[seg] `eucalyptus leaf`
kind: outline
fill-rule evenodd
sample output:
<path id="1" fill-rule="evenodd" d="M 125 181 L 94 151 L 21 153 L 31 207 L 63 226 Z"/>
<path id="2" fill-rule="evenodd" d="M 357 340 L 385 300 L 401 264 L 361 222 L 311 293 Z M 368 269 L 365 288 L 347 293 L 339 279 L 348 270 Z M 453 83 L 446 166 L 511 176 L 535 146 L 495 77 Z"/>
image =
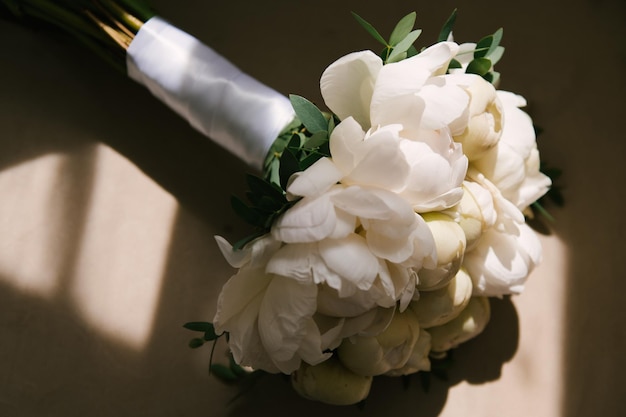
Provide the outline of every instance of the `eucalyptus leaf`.
<path id="1" fill-rule="evenodd" d="M 200 338 L 195 338 L 190 340 L 188 346 L 193 349 L 199 348 L 200 347 L 204 345 L 204 340 Z"/>
<path id="2" fill-rule="evenodd" d="M 209 369 L 211 374 L 215 376 L 219 379 L 226 383 L 231 383 L 235 382 L 240 378 L 230 369 L 231 368 L 221 364 L 211 364 Z"/>
<path id="3" fill-rule="evenodd" d="M 249 189 L 255 194 L 259 196 L 267 196 L 273 199 L 286 202 L 283 191 L 280 187 L 265 180 L 255 175 L 249 174 L 246 177 Z"/>
<path id="4" fill-rule="evenodd" d="M 244 203 L 241 199 L 236 196 L 231 196 L 231 206 L 236 214 L 249 224 L 256 226 L 263 227 L 264 221 L 263 217 L 255 210 Z"/>
<path id="5" fill-rule="evenodd" d="M 468 65 L 465 72 L 468 73 L 475 74 L 483 76 L 488 73 L 492 66 L 491 61 L 487 58 L 474 58 Z"/>
<path id="6" fill-rule="evenodd" d="M 490 57 L 495 51 L 498 47 L 501 41 L 503 34 L 503 29 L 499 28 L 494 34 L 486 36 L 479 41 L 476 46 L 476 50 L 474 54 L 474 58 Z"/>
<path id="7" fill-rule="evenodd" d="M 314 153 L 304 158 L 299 162 L 299 166 L 300 170 L 304 171 L 320 159 L 323 156 L 317 153 Z"/>
<path id="8" fill-rule="evenodd" d="M 457 60 L 452 58 L 449 64 L 448 69 L 458 69 L 462 68 L 462 64 Z"/>
<path id="9" fill-rule="evenodd" d="M 314 149 L 319 147 L 329 140 L 329 134 L 326 132 L 318 132 L 313 135 L 307 139 L 303 145 L 303 148 L 308 149 Z"/>
<path id="10" fill-rule="evenodd" d="M 501 41 L 503 36 L 503 28 L 499 28 L 492 36 L 493 36 L 493 41 L 487 54 L 488 57 L 492 57 L 491 56 L 497 47 L 499 47 Z"/>
<path id="11" fill-rule="evenodd" d="M 353 12 L 351 12 L 354 17 L 361 26 L 372 36 L 379 42 L 384 45 L 387 46 L 387 42 L 385 40 L 372 25 L 362 18 L 357 14 Z"/>
<path id="12" fill-rule="evenodd" d="M 448 38 L 453 29 L 454 24 L 455 24 L 457 13 L 457 9 L 454 9 L 452 13 L 446 21 L 440 31 L 439 35 L 436 42 L 440 42 L 447 41 Z"/>
<path id="13" fill-rule="evenodd" d="M 411 12 L 400 20 L 395 27 L 390 36 L 389 43 L 392 46 L 394 46 L 401 42 L 412 30 L 415 24 L 416 16 L 416 12 Z"/>
<path id="14" fill-rule="evenodd" d="M 286 189 L 288 181 L 291 176 L 294 173 L 299 171 L 299 163 L 298 159 L 295 155 L 291 149 L 287 148 L 281 156 L 279 172 L 280 178 L 280 184 L 283 189 Z"/>
<path id="15" fill-rule="evenodd" d="M 494 65 L 499 62 L 503 55 L 505 51 L 505 48 L 501 46 L 497 46 L 488 56 L 492 63 L 492 65 Z"/>
<path id="16" fill-rule="evenodd" d="M 392 52 L 388 58 L 387 62 L 396 62 L 401 59 L 397 59 L 401 54 L 405 54 L 404 57 L 406 57 L 406 51 L 410 48 L 420 35 L 422 31 L 420 28 L 411 32 L 400 42 L 393 48 Z"/>
<path id="17" fill-rule="evenodd" d="M 290 95 L 289 98 L 297 116 L 310 133 L 314 133 L 327 130 L 328 123 L 322 112 L 312 103 L 304 97 L 296 95 Z"/>
<path id="18" fill-rule="evenodd" d="M 500 77 L 500 73 L 495 71 L 491 71 L 493 72 L 489 72 L 484 75 L 483 76 L 484 79 L 494 85 L 498 85 L 497 84 L 499 81 Z"/>
<path id="19" fill-rule="evenodd" d="M 243 368 L 243 367 L 236 363 L 232 354 L 230 354 L 229 357 L 229 367 L 234 374 L 239 377 L 245 376 L 249 374 L 250 373 Z"/>
<path id="20" fill-rule="evenodd" d="M 245 245 L 258 238 L 264 235 L 268 232 L 265 228 L 264 230 L 260 230 L 252 234 L 241 239 L 233 244 L 233 250 L 239 250 L 246 246 Z"/>
<path id="21" fill-rule="evenodd" d="M 203 332 L 210 331 L 214 331 L 214 327 L 213 327 L 212 323 L 206 322 L 188 322 L 183 325 L 183 327 L 189 330 Z"/>
<path id="22" fill-rule="evenodd" d="M 486 57 L 491 46 L 494 40 L 493 35 L 489 35 L 484 37 L 478 42 L 477 41 L 476 47 L 474 53 L 474 58 L 481 58 Z"/>

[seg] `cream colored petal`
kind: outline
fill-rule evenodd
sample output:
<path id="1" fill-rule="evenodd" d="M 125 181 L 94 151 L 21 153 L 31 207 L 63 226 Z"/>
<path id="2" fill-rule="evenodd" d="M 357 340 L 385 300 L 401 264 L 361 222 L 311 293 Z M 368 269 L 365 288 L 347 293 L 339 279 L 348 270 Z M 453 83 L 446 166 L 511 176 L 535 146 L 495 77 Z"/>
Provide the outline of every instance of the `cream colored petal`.
<path id="1" fill-rule="evenodd" d="M 352 116 L 362 127 L 369 128 L 370 124 L 370 104 L 376 79 L 383 65 L 381 59 L 371 51 L 362 51 L 349 54 L 336 61 L 327 68 L 321 76 L 320 87 L 322 96 L 327 106 L 342 120 Z"/>

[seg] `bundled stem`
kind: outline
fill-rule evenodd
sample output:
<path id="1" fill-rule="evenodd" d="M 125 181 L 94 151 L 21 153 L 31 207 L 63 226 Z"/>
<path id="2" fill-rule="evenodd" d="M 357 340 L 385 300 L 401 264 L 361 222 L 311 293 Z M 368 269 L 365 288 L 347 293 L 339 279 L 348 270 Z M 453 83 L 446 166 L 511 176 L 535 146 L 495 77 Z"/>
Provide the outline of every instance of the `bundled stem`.
<path id="1" fill-rule="evenodd" d="M 1 4 L 24 23 L 37 27 L 46 26 L 61 30 L 86 46 L 108 62 L 123 72 L 126 72 L 125 63 L 126 50 L 142 25 L 155 14 L 143 0 L 0 0 Z"/>

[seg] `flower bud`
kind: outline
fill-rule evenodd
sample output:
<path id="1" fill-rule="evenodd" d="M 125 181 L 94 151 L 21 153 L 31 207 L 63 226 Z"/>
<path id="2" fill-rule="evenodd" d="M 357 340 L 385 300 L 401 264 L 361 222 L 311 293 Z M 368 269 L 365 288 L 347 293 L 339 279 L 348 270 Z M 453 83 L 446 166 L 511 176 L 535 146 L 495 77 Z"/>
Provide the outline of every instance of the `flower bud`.
<path id="1" fill-rule="evenodd" d="M 435 242 L 437 257 L 437 267 L 433 269 L 423 268 L 418 272 L 419 281 L 418 285 L 418 289 L 422 291 L 428 291 L 443 287 L 455 276 L 461 265 L 466 246 L 466 241 L 465 234 L 460 225 L 447 215 L 440 213 L 431 212 L 422 215 L 430 229 L 434 238 Z"/>
<path id="2" fill-rule="evenodd" d="M 431 349 L 431 337 L 429 333 L 422 328 L 420 331 L 419 337 L 409 358 L 405 365 L 401 368 L 391 370 L 385 374 L 391 376 L 396 376 L 407 375 L 421 371 L 431 371 L 431 363 L 429 358 L 429 354 Z"/>
<path id="3" fill-rule="evenodd" d="M 348 369 L 360 375 L 379 375 L 400 367 L 404 366 L 412 353 L 420 333 L 420 328 L 415 314 L 412 310 L 408 309 L 401 313 L 396 313 L 388 326 L 384 331 L 373 337 L 357 335 L 344 340 L 337 351 L 340 360 Z"/>
<path id="4" fill-rule="evenodd" d="M 333 405 L 350 405 L 360 402 L 368 396 L 371 386 L 373 378 L 369 376 L 358 375 L 345 368 L 337 358 L 332 357 L 329 359 L 314 366 L 303 362 L 298 370 L 292 373 L 291 378 L 292 385 L 296 392 L 305 398 Z"/>
<path id="5" fill-rule="evenodd" d="M 416 314 L 420 325 L 424 328 L 443 325 L 457 317 L 464 309 L 469 302 L 472 294 L 472 283 L 471 278 L 464 269 L 460 269 L 454 278 L 445 286 L 439 289 L 432 291 L 422 291 L 418 300 L 411 302 L 410 307 Z"/>
<path id="6" fill-rule="evenodd" d="M 466 237 L 466 251 L 469 251 L 476 243 L 484 231 L 495 223 L 497 216 L 490 191 L 475 182 L 468 181 L 464 181 L 463 186 L 464 193 L 462 198 L 458 205 L 454 208 L 459 217 L 459 223 Z"/>
<path id="7" fill-rule="evenodd" d="M 467 306 L 456 318 L 443 325 L 430 328 L 428 330 L 432 337 L 432 352 L 444 352 L 459 345 L 464 342 L 480 334 L 484 329 L 490 318 L 490 307 L 488 297 L 472 297 Z"/>
<path id="8" fill-rule="evenodd" d="M 462 144 L 464 153 L 471 162 L 479 158 L 487 151 L 497 144 L 502 134 L 503 124 L 503 110 L 493 85 L 479 76 L 471 76 L 471 82 L 465 88 L 466 92 L 470 95 L 469 114 L 469 118 L 467 126 L 463 133 L 454 137 L 455 141 Z"/>

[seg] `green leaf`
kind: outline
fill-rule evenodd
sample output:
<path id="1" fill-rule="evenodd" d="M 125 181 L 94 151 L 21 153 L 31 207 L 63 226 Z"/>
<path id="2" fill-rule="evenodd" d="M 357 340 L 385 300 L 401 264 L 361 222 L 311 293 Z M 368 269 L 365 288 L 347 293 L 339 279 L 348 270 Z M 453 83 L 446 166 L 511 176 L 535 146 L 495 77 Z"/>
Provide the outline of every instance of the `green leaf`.
<path id="1" fill-rule="evenodd" d="M 302 148 L 309 149 L 313 149 L 317 148 L 321 146 L 325 143 L 329 141 L 329 134 L 325 131 L 323 132 L 318 132 L 313 135 L 305 141 Z"/>
<path id="2" fill-rule="evenodd" d="M 503 55 L 505 51 L 505 48 L 501 46 L 497 46 L 488 56 L 492 63 L 492 65 L 494 65 L 498 62 L 499 62 Z"/>
<path id="3" fill-rule="evenodd" d="M 299 166 L 300 170 L 304 171 L 324 156 L 318 153 L 314 153 L 306 157 L 299 162 Z"/>
<path id="4" fill-rule="evenodd" d="M 488 73 L 492 66 L 491 61 L 487 58 L 476 58 L 471 61 L 467 67 L 465 72 L 468 73 L 475 74 L 483 76 Z"/>
<path id="5" fill-rule="evenodd" d="M 496 49 L 499 45 L 503 35 L 503 29 L 499 28 L 494 34 L 486 36 L 479 41 L 476 46 L 476 49 L 474 53 L 474 58 L 490 57 L 490 55 L 494 53 Z"/>
<path id="6" fill-rule="evenodd" d="M 220 364 L 211 364 L 209 370 L 210 374 L 215 375 L 219 379 L 226 383 L 231 383 L 235 382 L 239 379 L 237 375 L 228 367 L 224 365 Z"/>
<path id="7" fill-rule="evenodd" d="M 229 367 L 234 374 L 239 377 L 245 376 L 249 374 L 249 372 L 245 370 L 245 369 L 235 362 L 234 358 L 232 354 L 230 354 L 229 357 Z"/>
<path id="8" fill-rule="evenodd" d="M 491 56 L 497 47 L 498 48 L 502 39 L 503 35 L 503 28 L 499 28 L 492 36 L 493 36 L 493 41 L 491 45 L 490 49 L 487 54 L 488 57 L 492 57 Z"/>
<path id="9" fill-rule="evenodd" d="M 372 36 L 379 42 L 384 45 L 387 46 L 387 42 L 385 40 L 371 24 L 366 21 L 357 14 L 353 12 L 351 12 L 354 17 L 361 26 Z"/>
<path id="10" fill-rule="evenodd" d="M 214 330 L 212 323 L 206 322 L 188 322 L 183 325 L 184 328 L 194 331 L 205 332 L 210 330 Z"/>
<path id="11" fill-rule="evenodd" d="M 457 60 L 456 59 L 452 59 L 449 64 L 448 69 L 458 69 L 462 68 L 462 64 Z"/>
<path id="12" fill-rule="evenodd" d="M 290 95 L 289 98 L 297 116 L 310 133 L 315 133 L 321 131 L 326 131 L 328 123 L 322 112 L 312 103 L 305 98 L 297 95 Z"/>
<path id="13" fill-rule="evenodd" d="M 286 189 L 288 181 L 292 174 L 299 171 L 299 160 L 291 150 L 287 147 L 281 156 L 279 172 L 280 176 L 280 181 L 282 189 Z"/>
<path id="14" fill-rule="evenodd" d="M 194 338 L 189 341 L 189 347 L 193 349 L 203 346 L 204 342 L 204 340 L 200 338 Z"/>
<path id="15" fill-rule="evenodd" d="M 452 30 L 455 23 L 457 13 L 457 9 L 454 9 L 452 13 L 445 23 L 444 24 L 440 32 L 438 37 L 437 42 L 442 42 L 447 40 Z"/>
<path id="16" fill-rule="evenodd" d="M 268 232 L 265 228 L 264 230 L 260 230 L 252 234 L 241 239 L 234 244 L 233 245 L 233 250 L 239 250 L 243 248 L 246 244 L 264 235 Z"/>
<path id="17" fill-rule="evenodd" d="M 482 38 L 476 45 L 476 47 L 474 53 L 474 58 L 481 58 L 486 57 L 491 46 L 493 42 L 493 35 L 489 35 L 487 36 Z"/>
<path id="18" fill-rule="evenodd" d="M 389 44 L 395 46 L 408 36 L 412 30 L 414 26 L 416 18 L 416 12 L 412 12 L 405 16 L 399 21 L 390 35 Z"/>
<path id="19" fill-rule="evenodd" d="M 394 47 L 387 61 L 387 62 L 391 63 L 392 62 L 396 62 L 402 59 L 397 59 L 401 54 L 405 54 L 406 58 L 406 52 L 413 44 L 421 34 L 421 29 L 418 29 L 411 32 L 400 42 Z"/>
<path id="20" fill-rule="evenodd" d="M 286 201 L 284 194 L 282 189 L 276 185 L 269 182 L 255 175 L 249 174 L 246 177 L 247 184 L 252 193 L 258 196 L 267 196 L 273 200 Z"/>
<path id="21" fill-rule="evenodd" d="M 483 76 L 484 79 L 494 85 L 498 85 L 497 84 L 499 81 L 500 77 L 500 73 L 495 71 L 491 71 L 493 72 L 489 72 L 484 75 Z"/>
<path id="22" fill-rule="evenodd" d="M 231 206 L 236 214 L 249 224 L 256 226 L 262 227 L 264 223 L 263 217 L 255 210 L 244 203 L 241 199 L 236 196 L 231 196 Z"/>
<path id="23" fill-rule="evenodd" d="M 407 52 L 407 57 L 409 58 L 414 56 L 418 54 L 419 53 L 415 46 L 411 45 Z"/>

